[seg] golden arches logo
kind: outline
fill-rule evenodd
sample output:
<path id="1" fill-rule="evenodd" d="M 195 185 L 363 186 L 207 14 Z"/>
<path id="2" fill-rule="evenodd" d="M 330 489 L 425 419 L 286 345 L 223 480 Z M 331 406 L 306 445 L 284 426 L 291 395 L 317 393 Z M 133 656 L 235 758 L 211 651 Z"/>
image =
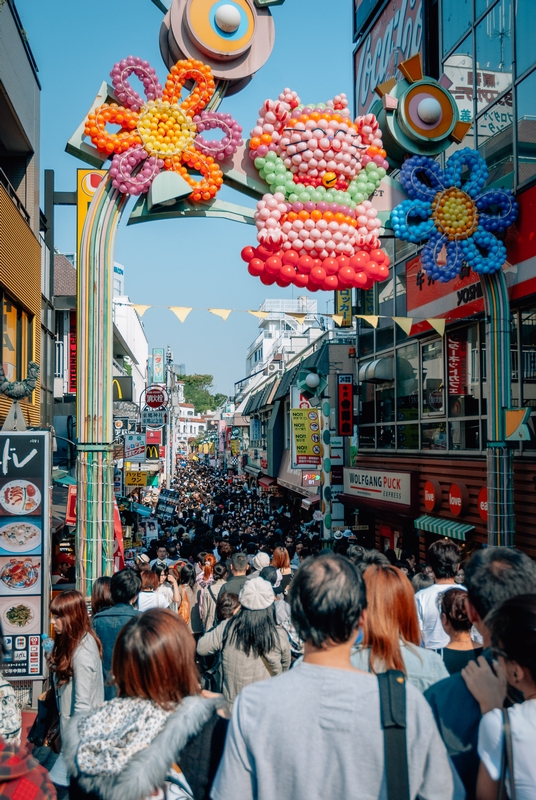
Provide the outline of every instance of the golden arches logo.
<path id="1" fill-rule="evenodd" d="M 116 377 L 112 382 L 112 392 L 115 388 L 117 391 L 117 396 L 119 400 L 123 400 L 123 395 L 122 388 L 118 379 Z"/>
<path id="2" fill-rule="evenodd" d="M 151 444 L 153 445 L 146 445 L 146 460 L 159 460 L 159 449 L 158 445 Z"/>

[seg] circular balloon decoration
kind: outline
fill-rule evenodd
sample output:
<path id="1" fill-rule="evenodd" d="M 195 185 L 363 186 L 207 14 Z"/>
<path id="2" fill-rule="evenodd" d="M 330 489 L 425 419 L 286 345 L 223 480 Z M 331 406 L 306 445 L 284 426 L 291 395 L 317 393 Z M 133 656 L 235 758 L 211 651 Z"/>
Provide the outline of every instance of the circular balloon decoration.
<path id="1" fill-rule="evenodd" d="M 178 61 L 171 69 L 164 88 L 159 83 L 154 69 L 139 57 L 130 56 L 114 65 L 111 74 L 114 90 L 124 106 L 103 104 L 88 115 L 84 131 L 99 150 L 113 157 L 110 170 L 113 186 L 123 193 L 137 195 L 147 192 L 156 176 L 164 169 L 178 172 L 192 187 L 191 199 L 197 202 L 213 199 L 222 184 L 223 176 L 217 162 L 233 155 L 242 143 L 242 129 L 231 115 L 204 110 L 215 92 L 215 83 L 210 67 L 197 60 Z M 134 73 L 144 85 L 145 101 L 130 85 L 129 78 Z M 208 141 L 198 133 L 218 128 L 224 133 L 221 139 Z M 186 81 L 194 82 L 193 88 L 183 100 L 181 96 Z M 201 173 L 201 181 L 189 175 L 188 168 L 192 168 Z M 113 124 L 121 126 L 118 132 L 111 132 L 107 126 Z"/>

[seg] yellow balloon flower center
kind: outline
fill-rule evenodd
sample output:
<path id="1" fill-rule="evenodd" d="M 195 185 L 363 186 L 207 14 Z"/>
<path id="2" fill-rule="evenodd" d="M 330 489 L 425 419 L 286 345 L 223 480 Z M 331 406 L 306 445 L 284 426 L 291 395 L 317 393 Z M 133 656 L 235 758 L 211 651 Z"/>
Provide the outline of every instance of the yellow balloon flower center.
<path id="1" fill-rule="evenodd" d="M 447 235 L 450 240 L 459 239 L 465 239 L 472 235 L 478 226 L 478 210 L 472 198 L 466 193 L 459 189 L 452 187 L 438 192 L 432 203 L 432 216 L 437 227 Z"/>
<path id="2" fill-rule="evenodd" d="M 192 143 L 196 133 L 196 127 L 192 120 L 177 106 L 164 101 L 149 101 L 142 110 L 137 125 L 137 129 L 145 148 L 150 155 L 162 157 L 162 158 L 180 154 Z"/>

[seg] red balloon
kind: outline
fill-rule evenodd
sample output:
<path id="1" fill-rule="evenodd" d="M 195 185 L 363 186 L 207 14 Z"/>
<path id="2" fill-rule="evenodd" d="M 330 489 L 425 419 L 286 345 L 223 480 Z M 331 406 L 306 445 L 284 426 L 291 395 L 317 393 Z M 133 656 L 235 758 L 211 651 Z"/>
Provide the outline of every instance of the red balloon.
<path id="1" fill-rule="evenodd" d="M 318 258 L 314 258 L 313 261 L 313 266 L 316 267 L 321 267 L 322 265 L 322 259 Z"/>
<path id="2" fill-rule="evenodd" d="M 276 284 L 282 288 L 285 288 L 289 286 L 291 282 L 282 279 L 279 275 L 276 279 Z"/>
<path id="3" fill-rule="evenodd" d="M 268 248 L 264 245 L 260 245 L 260 246 L 256 248 L 256 255 L 260 258 L 265 261 L 270 257 L 274 255 L 274 251 Z"/>
<path id="4" fill-rule="evenodd" d="M 339 269 L 339 265 L 336 259 L 331 257 L 329 257 L 323 260 L 322 265 L 323 269 L 325 270 L 327 275 L 335 275 Z"/>
<path id="5" fill-rule="evenodd" d="M 261 276 L 260 274 L 260 279 L 263 284 L 269 286 L 274 284 L 276 279 L 265 271 Z"/>
<path id="6" fill-rule="evenodd" d="M 313 260 L 310 256 L 306 255 L 299 256 L 297 267 L 301 273 L 309 273 L 313 268 Z"/>
<path id="7" fill-rule="evenodd" d="M 296 274 L 296 270 L 293 266 L 288 264 L 286 265 L 284 264 L 281 268 L 279 275 L 281 279 L 288 280 L 292 282 Z"/>
<path id="8" fill-rule="evenodd" d="M 373 286 L 375 281 L 374 278 L 368 277 L 367 276 L 367 280 L 365 284 L 366 285 L 359 287 L 365 290 L 369 289 Z"/>
<path id="9" fill-rule="evenodd" d="M 241 253 L 241 257 L 244 261 L 249 263 L 255 256 L 255 248 L 251 247 L 252 246 L 247 246 L 242 249 Z"/>
<path id="10" fill-rule="evenodd" d="M 281 259 L 277 256 L 271 256 L 266 260 L 265 265 L 265 271 L 274 276 L 278 274 L 281 269 L 282 265 Z"/>
<path id="11" fill-rule="evenodd" d="M 390 258 L 386 255 L 384 255 L 384 259 L 383 264 L 384 266 L 389 267 L 391 263 L 391 262 Z"/>
<path id="12" fill-rule="evenodd" d="M 327 275 L 325 279 L 322 284 L 322 289 L 326 291 L 336 291 L 339 287 L 339 281 L 337 275 Z"/>
<path id="13" fill-rule="evenodd" d="M 309 275 L 302 273 L 296 273 L 292 281 L 294 285 L 300 288 L 304 288 L 308 286 L 309 280 Z"/>
<path id="14" fill-rule="evenodd" d="M 337 260 L 339 266 L 339 270 L 344 267 L 348 267 L 349 265 L 349 259 L 347 256 L 341 255 L 336 257 L 336 261 Z"/>
<path id="15" fill-rule="evenodd" d="M 359 271 L 363 269 L 365 265 L 369 261 L 368 255 L 365 256 L 361 253 L 355 255 L 350 258 L 349 262 L 349 266 L 353 268 L 355 271 Z"/>
<path id="16" fill-rule="evenodd" d="M 312 283 L 310 279 L 309 280 L 307 288 L 309 292 L 316 292 L 320 290 L 320 288 L 321 288 L 319 284 Z"/>
<path id="17" fill-rule="evenodd" d="M 296 267 L 300 258 L 298 254 L 295 250 L 290 249 L 283 254 L 282 261 L 283 265 L 290 265 Z"/>
<path id="18" fill-rule="evenodd" d="M 383 250 L 380 249 L 376 249 L 371 251 L 370 256 L 371 260 L 375 261 L 376 263 L 381 264 L 383 263 L 386 257 L 386 256 Z"/>
<path id="19" fill-rule="evenodd" d="M 363 267 L 364 271 L 368 276 L 377 280 L 379 276 L 379 266 L 375 261 L 370 261 Z"/>
<path id="20" fill-rule="evenodd" d="M 355 278 L 355 272 L 353 268 L 349 266 L 344 266 L 339 269 L 338 276 L 339 282 L 342 288 L 348 288 L 353 285 L 353 282 Z"/>
<path id="21" fill-rule="evenodd" d="M 264 262 L 257 258 L 253 258 L 248 265 L 248 271 L 251 275 L 259 277 L 264 272 L 265 268 Z"/>
<path id="22" fill-rule="evenodd" d="M 356 256 L 362 256 L 365 260 L 369 260 L 370 258 L 370 253 L 366 250 L 361 250 L 356 253 Z"/>
<path id="23" fill-rule="evenodd" d="M 326 278 L 326 270 L 322 267 L 314 267 L 311 271 L 309 277 L 310 283 L 316 284 L 320 286 Z"/>
<path id="24" fill-rule="evenodd" d="M 361 289 L 365 288 L 368 282 L 368 277 L 364 272 L 360 271 L 355 273 L 355 277 L 353 283 L 356 288 L 361 288 Z"/>
<path id="25" fill-rule="evenodd" d="M 379 265 L 379 279 L 381 280 L 385 280 L 387 279 L 389 275 L 389 271 L 388 267 L 384 264 L 380 264 L 382 265 Z"/>

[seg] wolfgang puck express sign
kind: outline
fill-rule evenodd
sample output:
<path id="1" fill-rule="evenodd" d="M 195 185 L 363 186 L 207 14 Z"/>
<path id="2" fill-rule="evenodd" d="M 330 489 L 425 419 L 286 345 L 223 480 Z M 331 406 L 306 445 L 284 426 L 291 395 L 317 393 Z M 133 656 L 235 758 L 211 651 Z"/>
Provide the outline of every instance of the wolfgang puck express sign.
<path id="1" fill-rule="evenodd" d="M 344 490 L 346 494 L 383 502 L 388 502 L 411 506 L 411 473 L 388 472 L 381 470 L 376 470 L 352 468 L 344 470 Z"/>

